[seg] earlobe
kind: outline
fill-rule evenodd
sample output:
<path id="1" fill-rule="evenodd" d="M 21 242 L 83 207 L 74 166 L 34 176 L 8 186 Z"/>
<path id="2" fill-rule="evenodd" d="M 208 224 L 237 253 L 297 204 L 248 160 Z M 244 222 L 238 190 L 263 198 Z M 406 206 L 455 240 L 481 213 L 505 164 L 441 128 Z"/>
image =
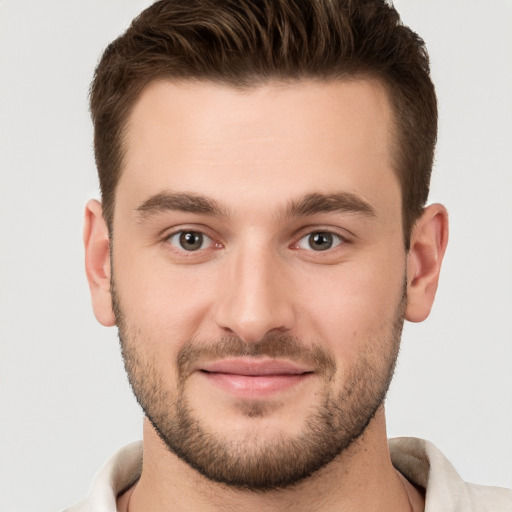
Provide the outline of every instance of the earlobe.
<path id="1" fill-rule="evenodd" d="M 115 318 L 112 307 L 112 303 L 110 291 L 110 276 L 111 272 L 110 263 L 110 245 L 108 229 L 102 214 L 102 208 L 100 203 L 95 200 L 91 200 L 86 204 L 83 236 L 85 252 L 85 264 L 87 277 L 89 285 L 94 313 L 98 321 L 105 326 L 111 326 L 115 325 Z"/>
<path id="2" fill-rule="evenodd" d="M 407 298 L 406 319 L 413 322 L 420 322 L 426 319 L 430 313 L 437 289 L 441 267 L 448 240 L 448 214 L 444 206 L 436 203 L 426 208 L 412 231 L 410 248 L 407 259 Z"/>

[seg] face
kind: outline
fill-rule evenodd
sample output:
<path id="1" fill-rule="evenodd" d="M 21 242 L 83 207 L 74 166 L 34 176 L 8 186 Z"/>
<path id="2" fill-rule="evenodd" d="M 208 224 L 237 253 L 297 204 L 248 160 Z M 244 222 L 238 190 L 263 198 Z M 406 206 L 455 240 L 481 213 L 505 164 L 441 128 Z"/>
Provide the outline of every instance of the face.
<path id="1" fill-rule="evenodd" d="M 114 306 L 126 366 L 132 387 L 150 422 L 172 452 L 212 480 L 250 489 L 267 489 L 294 484 L 329 463 L 363 433 L 385 397 L 397 355 L 405 305 L 406 257 L 402 235 L 400 187 L 393 171 L 390 108 L 384 91 L 376 82 L 362 81 L 274 83 L 244 90 L 208 83 L 155 82 L 144 91 L 128 121 L 125 162 L 117 191 L 113 226 L 112 277 Z"/>

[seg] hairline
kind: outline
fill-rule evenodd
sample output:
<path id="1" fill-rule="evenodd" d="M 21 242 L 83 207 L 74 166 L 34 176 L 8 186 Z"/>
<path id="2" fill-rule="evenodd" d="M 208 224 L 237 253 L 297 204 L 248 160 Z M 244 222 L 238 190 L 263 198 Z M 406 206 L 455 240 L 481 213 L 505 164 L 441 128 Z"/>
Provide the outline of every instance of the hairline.
<path id="1" fill-rule="evenodd" d="M 402 167 L 400 155 L 403 143 L 402 127 L 398 119 L 398 107 L 397 100 L 391 92 L 392 83 L 389 78 L 376 72 L 360 70 L 350 71 L 346 70 L 324 76 L 309 74 L 302 76 L 271 75 L 267 76 L 256 74 L 236 80 L 212 76 L 199 77 L 195 76 L 177 76 L 163 73 L 149 78 L 134 90 L 134 95 L 123 115 L 119 117 L 119 135 L 116 184 L 110 192 L 108 209 L 103 209 L 104 218 L 111 238 L 113 233 L 113 225 L 117 190 L 125 165 L 131 116 L 137 104 L 146 90 L 151 86 L 157 83 L 182 84 L 216 84 L 227 87 L 240 92 L 251 91 L 264 86 L 270 85 L 274 86 L 312 82 L 329 84 L 335 82 L 342 83 L 362 81 L 372 82 L 378 85 L 385 94 L 390 113 L 389 140 L 389 153 L 392 170 L 399 182 L 401 205 L 401 217 L 404 245 L 408 251 L 411 226 L 406 225 L 403 175 L 405 171 Z"/>

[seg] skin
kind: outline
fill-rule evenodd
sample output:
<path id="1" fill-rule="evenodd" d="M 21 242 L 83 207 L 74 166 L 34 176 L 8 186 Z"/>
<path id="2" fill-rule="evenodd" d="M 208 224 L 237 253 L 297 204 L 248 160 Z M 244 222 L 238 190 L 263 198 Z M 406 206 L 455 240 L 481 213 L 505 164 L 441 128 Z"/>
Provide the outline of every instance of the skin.
<path id="1" fill-rule="evenodd" d="M 446 210 L 440 204 L 428 207 L 412 231 L 410 252 L 405 252 L 402 228 L 400 187 L 392 166 L 392 116 L 385 91 L 376 81 L 355 81 L 272 83 L 245 90 L 203 82 L 154 82 L 144 91 L 135 106 L 127 126 L 127 148 L 123 171 L 117 188 L 114 214 L 112 260 L 118 297 L 129 330 L 142 344 L 140 365 L 152 364 L 163 388 L 172 395 L 178 387 L 176 355 L 191 340 L 217 340 L 231 335 L 253 345 L 271 335 L 292 335 L 307 345 L 320 344 L 334 359 L 337 369 L 329 383 L 316 374 L 270 394 L 249 392 L 245 383 L 240 394 L 213 383 L 199 371 L 191 372 L 183 387 L 194 414 L 215 434 L 237 440 L 252 432 L 269 444 L 279 435 L 296 436 L 326 391 L 336 392 L 347 385 L 347 376 L 364 354 L 382 367 L 394 347 L 386 335 L 396 318 L 406 285 L 405 319 L 420 322 L 428 316 L 434 299 L 448 234 Z M 423 495 L 393 470 L 387 446 L 384 407 L 380 407 L 362 435 L 329 464 L 292 488 L 259 493 L 235 489 L 207 480 L 168 450 L 147 418 L 144 425 L 144 468 L 140 481 L 119 499 L 118 510 L 157 510 L 288 510 L 406 511 L 423 509 Z M 115 325 L 110 289 L 111 269 L 109 238 L 99 203 L 92 201 L 87 204 L 84 235 L 87 271 L 96 317 L 104 325 Z M 301 213 L 289 208 L 309 194 L 347 194 L 370 207 L 371 213 L 357 209 Z M 168 192 L 201 195 L 220 207 L 215 214 L 140 207 Z M 209 237 L 199 251 L 184 251 L 179 244 L 179 230 L 200 231 Z M 317 232 L 334 233 L 335 246 L 323 252 L 309 247 L 309 234 Z M 256 403 L 263 404 L 265 413 L 255 418 L 246 412 Z"/>

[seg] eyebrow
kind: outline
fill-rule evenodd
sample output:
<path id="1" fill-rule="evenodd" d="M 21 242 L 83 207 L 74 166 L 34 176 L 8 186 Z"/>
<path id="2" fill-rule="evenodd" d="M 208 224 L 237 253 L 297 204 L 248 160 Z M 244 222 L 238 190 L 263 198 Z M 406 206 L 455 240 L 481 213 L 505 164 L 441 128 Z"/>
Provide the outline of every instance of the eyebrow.
<path id="1" fill-rule="evenodd" d="M 228 217 L 227 212 L 213 199 L 191 193 L 175 193 L 164 191 L 152 196 L 143 202 L 136 210 L 140 214 L 143 219 L 150 217 L 157 214 L 169 211 L 176 211 L 200 214 L 221 217 Z"/>
<path id="2" fill-rule="evenodd" d="M 284 217 L 303 217 L 316 214 L 332 212 L 351 213 L 358 213 L 370 217 L 376 216 L 376 212 L 372 206 L 361 198 L 354 194 L 346 192 L 339 192 L 330 194 L 312 193 L 308 194 L 297 200 L 291 200 L 284 212 Z M 164 191 L 150 197 L 141 204 L 136 210 L 143 219 L 169 211 L 175 211 L 192 213 L 227 218 L 229 213 L 213 199 L 192 193 L 175 193 Z"/>
<path id="3" fill-rule="evenodd" d="M 314 193 L 308 194 L 299 200 L 290 202 L 285 212 L 286 217 L 298 217 L 330 212 L 351 213 L 355 213 L 362 214 L 369 217 L 376 217 L 376 210 L 368 203 L 361 198 L 354 194 L 346 192 L 339 192 L 328 194 Z"/>

